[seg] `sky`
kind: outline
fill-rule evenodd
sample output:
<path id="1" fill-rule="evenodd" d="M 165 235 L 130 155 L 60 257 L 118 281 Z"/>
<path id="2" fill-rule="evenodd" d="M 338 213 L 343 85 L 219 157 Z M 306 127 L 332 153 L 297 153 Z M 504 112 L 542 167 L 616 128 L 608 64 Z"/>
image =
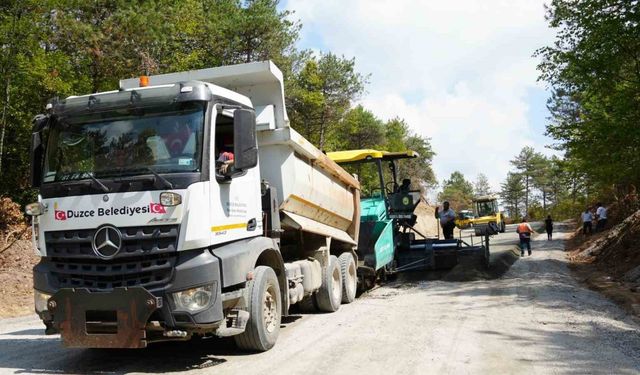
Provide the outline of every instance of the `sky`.
<path id="1" fill-rule="evenodd" d="M 548 156 L 554 152 L 544 147 L 554 142 L 543 134 L 548 115 L 545 104 L 549 95 L 543 83 L 537 82 L 537 58 L 531 57 L 537 48 L 553 44 L 555 33 L 544 20 L 544 0 L 287 0 L 282 7 L 295 12 L 292 18 L 301 21 L 302 27 L 298 48 L 331 53 L 355 59 L 357 72 L 371 74 L 366 93 L 359 102 L 383 120 L 398 117 L 403 118 L 414 132 L 430 138 L 435 152 L 433 167 L 439 183 L 457 169 L 469 180 L 474 182 L 478 173 L 485 173 L 496 192 L 511 167 L 509 161 L 525 146 L 532 146 Z"/>

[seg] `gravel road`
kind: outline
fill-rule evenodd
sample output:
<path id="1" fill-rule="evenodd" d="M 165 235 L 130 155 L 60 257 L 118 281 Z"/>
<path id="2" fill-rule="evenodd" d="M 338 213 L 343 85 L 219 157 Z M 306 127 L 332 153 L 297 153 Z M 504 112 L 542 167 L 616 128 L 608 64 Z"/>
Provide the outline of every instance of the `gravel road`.
<path id="1" fill-rule="evenodd" d="M 138 373 L 183 372 L 221 374 L 303 374 L 553 374 L 559 373 L 584 374 L 636 374 L 640 372 L 640 324 L 608 300 L 581 286 L 570 276 L 562 250 L 563 226 L 554 241 L 546 241 L 541 235 L 535 239 L 533 256 L 520 259 L 499 279 L 473 281 L 417 280 L 416 276 L 379 287 L 333 314 L 297 315 L 286 319 L 277 346 L 269 352 L 250 355 L 238 353 L 229 340 L 202 340 L 185 343 L 159 344 L 142 351 L 109 350 L 72 350 L 62 348 L 56 337 L 45 337 L 40 324 L 34 317 L 0 320 L 0 373 Z M 512 230 L 493 239 L 495 256 L 512 250 L 517 238 Z"/>

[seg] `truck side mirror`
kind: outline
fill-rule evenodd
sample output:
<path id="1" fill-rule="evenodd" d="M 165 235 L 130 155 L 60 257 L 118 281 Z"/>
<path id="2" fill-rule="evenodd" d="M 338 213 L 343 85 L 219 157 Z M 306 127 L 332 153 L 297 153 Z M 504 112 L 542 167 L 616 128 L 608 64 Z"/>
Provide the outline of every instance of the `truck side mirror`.
<path id="1" fill-rule="evenodd" d="M 258 152 L 256 138 L 256 118 L 254 110 L 240 109 L 234 111 L 234 169 L 238 171 L 246 170 L 257 166 Z"/>
<path id="2" fill-rule="evenodd" d="M 42 133 L 48 124 L 49 117 L 40 115 L 33 120 L 33 131 L 31 141 L 30 155 L 31 169 L 31 185 L 35 188 L 40 187 L 42 180 L 42 173 L 44 150 L 42 142 Z"/>

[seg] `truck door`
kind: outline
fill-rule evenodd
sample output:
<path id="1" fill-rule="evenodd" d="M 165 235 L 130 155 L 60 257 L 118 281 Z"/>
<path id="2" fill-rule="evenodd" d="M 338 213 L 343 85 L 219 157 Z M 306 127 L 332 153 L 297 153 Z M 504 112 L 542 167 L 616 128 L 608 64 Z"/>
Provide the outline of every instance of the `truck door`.
<path id="1" fill-rule="evenodd" d="M 260 182 L 260 175 L 258 166 L 238 171 L 234 166 L 234 162 L 238 155 L 234 155 L 237 132 L 234 132 L 234 122 L 235 110 L 220 110 L 219 104 L 212 124 L 211 161 L 211 197 L 210 208 L 211 244 L 219 244 L 245 238 L 257 236 L 262 234 L 262 216 Z"/>

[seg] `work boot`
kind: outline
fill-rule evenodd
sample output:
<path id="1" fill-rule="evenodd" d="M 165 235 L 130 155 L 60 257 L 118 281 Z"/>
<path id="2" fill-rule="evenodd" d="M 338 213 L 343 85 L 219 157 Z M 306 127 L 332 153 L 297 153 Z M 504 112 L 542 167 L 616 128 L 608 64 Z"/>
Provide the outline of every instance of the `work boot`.
<path id="1" fill-rule="evenodd" d="M 521 252 L 521 257 L 524 257 L 525 253 L 523 252 Z"/>
<path id="2" fill-rule="evenodd" d="M 528 256 L 531 256 L 532 254 L 532 253 L 530 250 L 528 253 Z M 523 253 L 523 255 L 524 255 L 524 254 Z"/>

